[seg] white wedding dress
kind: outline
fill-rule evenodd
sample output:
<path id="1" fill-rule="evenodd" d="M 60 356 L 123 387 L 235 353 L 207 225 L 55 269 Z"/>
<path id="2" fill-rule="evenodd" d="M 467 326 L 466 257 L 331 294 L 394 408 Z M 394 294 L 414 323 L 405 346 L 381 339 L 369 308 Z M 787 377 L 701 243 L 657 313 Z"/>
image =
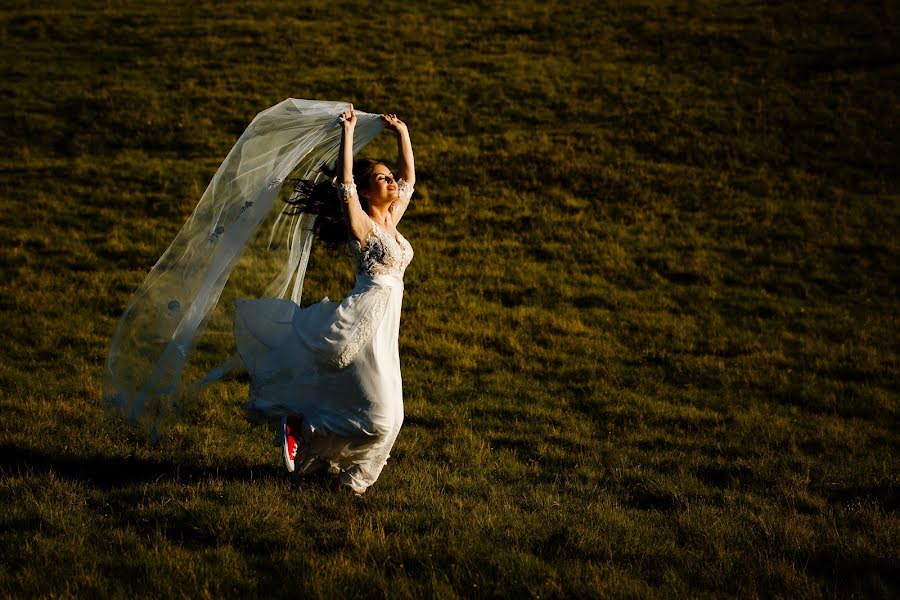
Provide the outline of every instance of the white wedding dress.
<path id="1" fill-rule="evenodd" d="M 237 301 L 234 322 L 237 349 L 251 376 L 249 400 L 245 405 L 250 422 L 262 422 L 290 415 L 302 415 L 302 441 L 295 460 L 296 470 L 304 475 L 328 469 L 356 492 L 361 494 L 378 479 L 403 422 L 403 397 L 398 345 L 404 274 L 414 254 L 411 246 L 399 232 L 396 237 L 372 220 L 372 228 L 362 245 L 354 239 L 348 244 L 355 259 L 356 281 L 352 292 L 338 304 L 326 298 L 304 310 L 290 300 L 269 298 Z M 399 203 L 408 203 L 413 190 L 404 180 L 398 180 Z"/>

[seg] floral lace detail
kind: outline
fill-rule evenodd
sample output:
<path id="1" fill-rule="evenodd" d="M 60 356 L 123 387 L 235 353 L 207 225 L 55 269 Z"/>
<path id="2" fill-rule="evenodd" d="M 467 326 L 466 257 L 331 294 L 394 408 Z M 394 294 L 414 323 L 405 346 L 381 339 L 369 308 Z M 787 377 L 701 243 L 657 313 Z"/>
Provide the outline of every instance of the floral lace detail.
<path id="1" fill-rule="evenodd" d="M 353 360 L 359 351 L 371 338 L 382 319 L 392 290 L 386 287 L 369 293 L 375 294 L 372 304 L 359 320 L 348 341 L 328 363 L 330 367 L 339 370 L 347 367 Z"/>
<path id="2" fill-rule="evenodd" d="M 339 182 L 336 186 L 341 199 L 347 200 L 356 195 L 357 195 L 357 189 L 354 181 L 348 184 L 340 183 Z"/>
<path id="3" fill-rule="evenodd" d="M 409 202 L 414 189 L 414 188 L 402 179 L 397 180 L 398 188 L 398 199 L 393 202 L 389 209 L 392 214 L 398 206 L 405 207 Z"/>
<path id="4" fill-rule="evenodd" d="M 398 199 L 395 203 L 405 204 L 409 202 L 414 191 L 414 187 L 405 180 L 401 178 L 397 180 L 398 190 Z"/>
<path id="5" fill-rule="evenodd" d="M 366 238 L 364 248 L 357 240 L 352 240 L 349 244 L 356 261 L 356 269 L 358 274 L 367 275 L 393 275 L 402 276 L 413 257 L 413 249 L 407 240 L 398 232 L 399 239 L 395 239 L 392 235 L 372 220 L 373 227 Z"/>

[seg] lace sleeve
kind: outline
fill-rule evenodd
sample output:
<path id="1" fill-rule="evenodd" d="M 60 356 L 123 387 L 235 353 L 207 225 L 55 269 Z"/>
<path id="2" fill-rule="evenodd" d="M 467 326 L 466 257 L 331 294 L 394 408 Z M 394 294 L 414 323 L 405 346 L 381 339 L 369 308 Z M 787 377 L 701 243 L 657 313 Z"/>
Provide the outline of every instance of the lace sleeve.
<path id="1" fill-rule="evenodd" d="M 347 200 L 354 197 L 358 197 L 357 189 L 354 181 L 349 184 L 340 183 L 336 185 L 339 196 L 342 200 Z"/>
<path id="2" fill-rule="evenodd" d="M 398 190 L 398 194 L 399 196 L 398 201 L 402 203 L 408 203 L 414 191 L 414 187 L 407 182 L 403 178 L 397 180 Z"/>

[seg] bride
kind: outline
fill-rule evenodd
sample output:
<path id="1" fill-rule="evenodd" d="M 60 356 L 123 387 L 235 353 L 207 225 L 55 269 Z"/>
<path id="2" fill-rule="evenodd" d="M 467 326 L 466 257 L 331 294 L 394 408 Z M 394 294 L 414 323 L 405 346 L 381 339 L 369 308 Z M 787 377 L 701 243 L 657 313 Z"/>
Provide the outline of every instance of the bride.
<path id="1" fill-rule="evenodd" d="M 279 422 L 280 442 L 286 469 L 303 474 L 331 472 L 339 483 L 361 495 L 379 478 L 403 422 L 403 402 L 398 340 L 404 273 L 413 256 L 413 249 L 397 229 L 409 203 L 415 181 L 414 161 L 408 127 L 393 114 L 381 115 L 386 127 L 397 135 L 399 152 L 397 177 L 383 162 L 367 159 L 353 160 L 353 145 L 357 116 L 352 106 L 340 116 L 342 130 L 336 186 L 329 181 L 299 183 L 290 202 L 300 211 L 317 215 L 314 234 L 331 249 L 347 245 L 355 261 L 356 281 L 353 290 L 339 304 L 326 299 L 303 310 L 291 300 L 270 298 L 236 301 L 234 329 L 238 352 L 251 377 L 249 401 L 244 405 L 250 422 Z"/>

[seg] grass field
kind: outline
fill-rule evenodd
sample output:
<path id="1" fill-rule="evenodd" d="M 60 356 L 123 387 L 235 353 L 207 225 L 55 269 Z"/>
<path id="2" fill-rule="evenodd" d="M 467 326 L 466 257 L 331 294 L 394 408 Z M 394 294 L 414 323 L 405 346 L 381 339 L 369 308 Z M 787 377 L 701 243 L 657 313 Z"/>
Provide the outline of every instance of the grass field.
<path id="1" fill-rule="evenodd" d="M 8 2 L 1 8 L 0 216 L 0 597 L 175 597 L 662 596 L 896 597 L 900 592 L 898 381 L 900 246 L 900 10 L 894 2 L 683 2 L 405 3 L 388 0 L 363 10 L 348 2 L 199 2 L 184 10 L 159 2 Z M 346 100 L 369 112 L 395 112 L 411 126 L 420 180 L 402 229 L 417 251 L 407 275 L 401 342 L 406 422 L 382 478 L 362 499 L 288 477 L 268 434 L 242 421 L 247 382 L 237 378 L 212 388 L 156 446 L 103 408 L 102 371 L 110 337 L 128 299 L 187 218 L 219 163 L 254 114 L 288 97 Z M 353 283 L 348 259 L 315 252 L 305 298 L 341 297 Z M 393 151 L 386 135 L 364 151 L 376 157 Z"/>

